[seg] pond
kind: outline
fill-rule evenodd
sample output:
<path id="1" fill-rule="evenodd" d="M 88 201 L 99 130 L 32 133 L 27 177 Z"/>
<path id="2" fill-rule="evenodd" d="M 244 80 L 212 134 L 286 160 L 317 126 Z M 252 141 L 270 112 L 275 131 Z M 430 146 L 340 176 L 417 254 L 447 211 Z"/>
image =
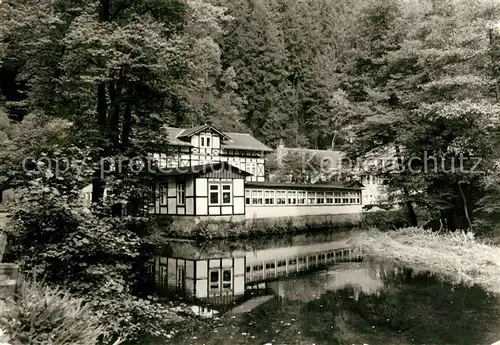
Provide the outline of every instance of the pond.
<path id="1" fill-rule="evenodd" d="M 346 251 L 350 234 L 337 235 L 296 236 L 272 242 L 236 243 L 215 243 L 203 246 L 172 244 L 168 254 L 193 260 L 195 267 L 201 261 L 207 260 L 207 286 L 201 283 L 204 298 L 196 298 L 196 293 L 186 294 L 187 300 L 193 300 L 220 311 L 215 317 L 190 323 L 167 342 L 171 344 L 216 345 L 253 344 L 314 344 L 318 345 L 351 344 L 438 344 L 489 345 L 500 339 L 500 298 L 477 287 L 455 286 L 426 272 L 402 267 L 397 264 L 364 259 L 360 261 L 356 253 Z M 222 299 L 211 292 L 211 286 L 223 292 L 224 276 L 210 277 L 211 260 L 219 260 L 243 258 L 246 271 L 243 275 L 244 285 L 242 294 L 232 293 L 229 298 Z M 227 284 L 226 288 L 239 289 L 236 278 Z M 167 340 L 154 340 L 150 344 L 164 344 Z M 278 270 L 278 262 L 284 262 L 282 274 Z M 233 275 L 238 274 L 236 265 L 230 268 Z M 254 268 L 262 267 L 255 278 Z M 302 267 L 299 262 L 301 257 L 305 258 Z"/>

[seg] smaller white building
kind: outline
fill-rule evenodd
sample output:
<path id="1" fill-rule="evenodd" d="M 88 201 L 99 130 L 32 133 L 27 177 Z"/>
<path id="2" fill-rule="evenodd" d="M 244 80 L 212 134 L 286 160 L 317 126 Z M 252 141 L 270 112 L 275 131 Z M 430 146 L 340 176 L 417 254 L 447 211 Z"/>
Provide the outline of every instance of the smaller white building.
<path id="1" fill-rule="evenodd" d="M 340 180 L 342 176 L 347 176 L 352 181 L 358 181 L 362 187 L 362 206 L 373 206 L 385 203 L 387 200 L 387 189 L 382 178 L 375 173 L 382 166 L 386 166 L 392 163 L 389 159 L 390 155 L 368 157 L 358 162 L 354 162 L 349 159 L 343 151 L 331 150 L 323 150 L 299 148 L 287 148 L 281 143 L 277 148 L 275 153 L 269 155 L 267 159 L 271 178 L 275 175 L 278 170 L 284 166 L 287 155 L 291 154 L 295 157 L 302 157 L 303 164 L 314 161 L 320 165 L 320 169 L 316 172 L 310 172 L 311 176 L 309 176 L 310 183 L 315 183 L 322 181 Z"/>

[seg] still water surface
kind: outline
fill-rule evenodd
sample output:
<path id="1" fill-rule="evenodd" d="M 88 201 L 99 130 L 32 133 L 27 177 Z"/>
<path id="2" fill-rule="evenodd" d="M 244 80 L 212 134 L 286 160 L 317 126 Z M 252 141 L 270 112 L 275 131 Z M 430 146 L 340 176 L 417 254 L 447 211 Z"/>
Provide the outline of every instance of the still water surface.
<path id="1" fill-rule="evenodd" d="M 339 263 L 329 265 L 326 269 L 293 277 L 283 277 L 273 281 L 268 281 L 250 311 L 244 313 L 238 312 L 238 308 L 218 318 L 200 322 L 194 322 L 167 342 L 171 344 L 216 345 L 257 344 L 314 344 L 318 345 L 371 344 L 389 345 L 394 344 L 432 344 L 489 345 L 500 339 L 500 299 L 498 295 L 490 294 L 478 287 L 455 286 L 424 272 L 409 268 L 403 268 L 394 263 L 383 263 L 366 259 L 361 262 Z M 272 245 L 278 248 L 294 248 L 303 244 L 315 243 L 319 244 L 330 243 L 331 237 L 286 238 L 278 243 L 252 244 L 254 253 L 258 253 L 258 248 L 268 249 Z M 162 341 L 153 341 L 157 345 L 166 343 Z M 218 245 L 219 250 L 225 246 Z"/>

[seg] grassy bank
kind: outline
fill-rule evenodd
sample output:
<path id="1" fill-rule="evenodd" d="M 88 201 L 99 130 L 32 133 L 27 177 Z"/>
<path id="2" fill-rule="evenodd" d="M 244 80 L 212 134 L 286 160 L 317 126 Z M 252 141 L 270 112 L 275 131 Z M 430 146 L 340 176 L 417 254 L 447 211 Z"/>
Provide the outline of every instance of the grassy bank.
<path id="1" fill-rule="evenodd" d="M 276 238 L 284 235 L 320 232 L 338 232 L 356 229 L 367 229 L 371 227 L 376 227 L 386 229 L 394 229 L 405 225 L 405 216 L 397 212 L 378 212 L 359 215 L 325 215 L 256 219 L 251 219 L 243 221 L 229 220 L 207 220 L 195 221 L 189 218 L 180 218 L 164 219 L 159 225 L 162 229 L 162 233 L 168 237 L 183 239 L 203 239 L 258 238 Z"/>
<path id="2" fill-rule="evenodd" d="M 476 239 L 471 232 L 461 232 L 441 234 L 419 228 L 406 228 L 401 230 L 385 232 L 374 230 L 363 233 L 351 240 L 352 244 L 363 251 L 367 257 L 385 260 L 395 260 L 414 268 L 429 271 L 437 275 L 457 283 L 478 284 L 490 291 L 500 293 L 500 247 L 486 244 Z"/>

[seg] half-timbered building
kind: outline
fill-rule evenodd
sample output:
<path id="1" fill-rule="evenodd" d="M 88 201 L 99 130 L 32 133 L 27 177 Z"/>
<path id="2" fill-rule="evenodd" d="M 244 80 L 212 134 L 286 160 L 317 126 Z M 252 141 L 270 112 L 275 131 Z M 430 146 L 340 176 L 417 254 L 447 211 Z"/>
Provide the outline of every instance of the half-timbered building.
<path id="1" fill-rule="evenodd" d="M 154 156 L 159 162 L 160 169 L 153 190 L 153 198 L 149 210 L 150 214 L 164 215 L 227 218 L 238 220 L 253 218 L 268 218 L 313 215 L 338 214 L 361 214 L 362 206 L 361 186 L 345 186 L 340 183 L 315 185 L 309 184 L 273 184 L 265 180 L 265 155 L 274 151 L 249 134 L 243 133 L 225 133 L 210 125 L 206 125 L 188 129 L 166 127 L 166 132 L 169 137 L 169 142 L 173 149 L 171 153 L 155 153 Z"/>
<path id="2" fill-rule="evenodd" d="M 262 143 L 247 133 L 227 133 L 220 131 L 214 127 L 209 125 L 204 125 L 193 128 L 185 129 L 180 128 L 166 127 L 166 132 L 172 149 L 170 153 L 156 153 L 155 156 L 158 160 L 161 167 L 172 168 L 198 166 L 208 164 L 215 162 L 226 162 L 236 168 L 240 169 L 249 173 L 246 178 L 247 181 L 261 182 L 265 180 L 265 174 L 264 157 L 273 150 Z"/>

